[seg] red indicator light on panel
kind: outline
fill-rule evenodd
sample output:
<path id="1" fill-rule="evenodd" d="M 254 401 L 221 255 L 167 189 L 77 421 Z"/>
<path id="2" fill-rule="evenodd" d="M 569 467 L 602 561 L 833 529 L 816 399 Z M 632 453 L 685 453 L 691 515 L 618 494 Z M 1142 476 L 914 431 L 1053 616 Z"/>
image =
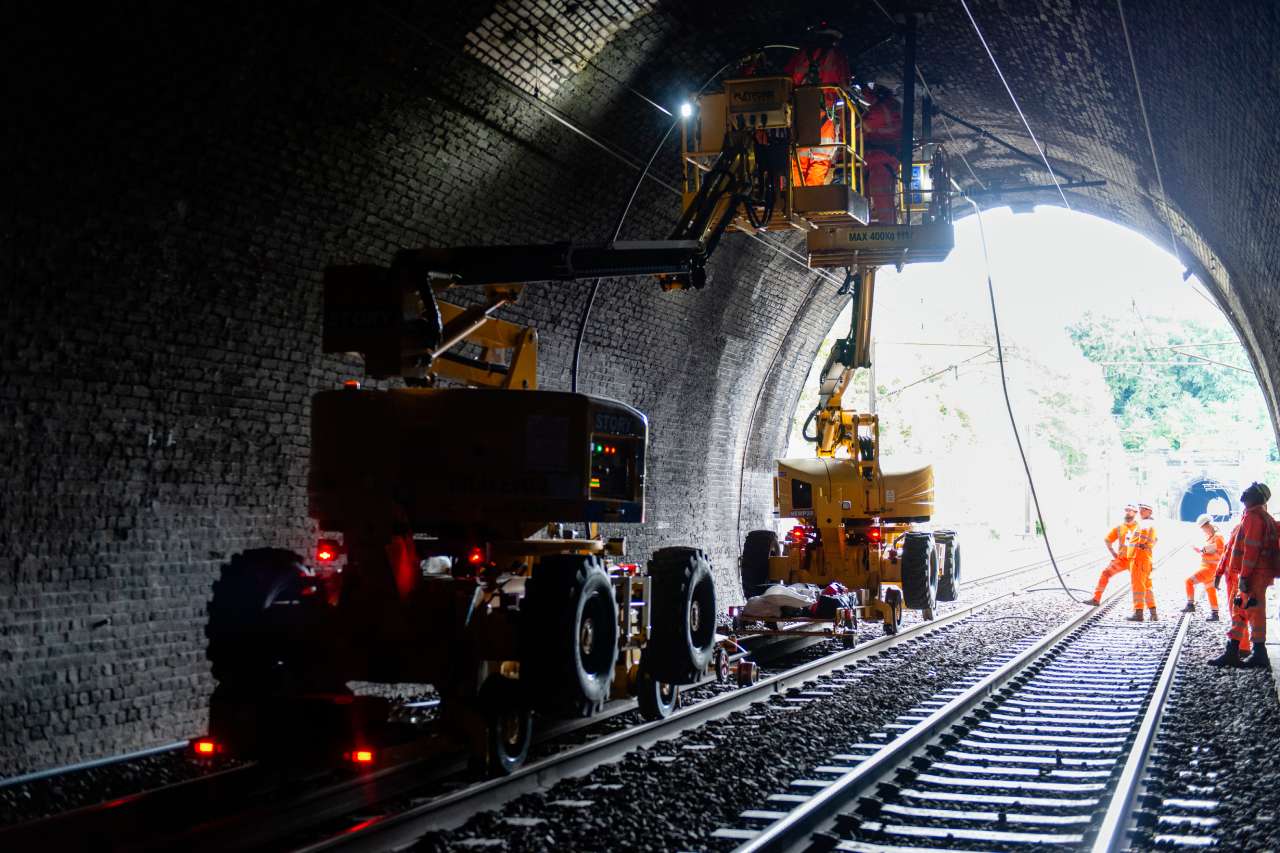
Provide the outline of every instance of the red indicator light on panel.
<path id="1" fill-rule="evenodd" d="M 485 558 L 483 549 L 479 547 L 475 547 L 469 552 L 468 561 L 471 565 L 478 565 L 484 562 Z"/>
<path id="2" fill-rule="evenodd" d="M 193 744 L 194 751 L 198 754 L 204 756 L 210 756 L 219 751 L 217 743 L 213 740 L 208 738 L 196 740 Z"/>

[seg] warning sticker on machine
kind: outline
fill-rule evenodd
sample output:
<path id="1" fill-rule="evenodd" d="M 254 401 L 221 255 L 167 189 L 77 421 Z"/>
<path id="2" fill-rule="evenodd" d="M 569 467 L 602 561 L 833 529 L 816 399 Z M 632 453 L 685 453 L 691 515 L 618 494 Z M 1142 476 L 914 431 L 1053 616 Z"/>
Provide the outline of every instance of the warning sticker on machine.
<path id="1" fill-rule="evenodd" d="M 896 498 L 896 494 L 895 490 L 890 489 L 886 489 L 885 494 L 885 500 L 888 504 L 894 502 Z"/>

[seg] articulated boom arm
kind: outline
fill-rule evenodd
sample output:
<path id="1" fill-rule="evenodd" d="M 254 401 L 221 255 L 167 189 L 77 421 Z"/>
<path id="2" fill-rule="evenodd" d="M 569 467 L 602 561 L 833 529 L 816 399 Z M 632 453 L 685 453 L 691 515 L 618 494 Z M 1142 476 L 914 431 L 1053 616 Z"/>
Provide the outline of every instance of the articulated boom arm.
<path id="1" fill-rule="evenodd" d="M 818 406 L 813 416 L 816 420 L 816 452 L 819 457 L 834 457 L 840 448 L 846 448 L 851 459 L 874 463 L 878 457 L 878 419 L 875 414 L 861 413 L 845 408 L 843 399 L 856 369 L 870 367 L 870 331 L 875 279 L 875 267 L 859 268 L 853 279 L 853 308 L 849 335 L 835 342 L 821 375 Z"/>

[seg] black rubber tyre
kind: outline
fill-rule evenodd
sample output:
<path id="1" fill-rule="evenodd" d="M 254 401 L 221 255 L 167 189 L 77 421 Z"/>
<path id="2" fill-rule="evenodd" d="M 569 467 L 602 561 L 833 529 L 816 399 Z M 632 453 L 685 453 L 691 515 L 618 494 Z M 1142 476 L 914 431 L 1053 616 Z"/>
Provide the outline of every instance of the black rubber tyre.
<path id="1" fill-rule="evenodd" d="M 892 609 L 894 616 L 892 620 L 884 622 L 884 634 L 889 635 L 896 634 L 901 626 L 902 618 L 902 591 L 895 587 L 890 587 L 883 590 L 883 599 Z"/>
<path id="2" fill-rule="evenodd" d="M 748 599 L 761 593 L 769 584 L 769 558 L 779 556 L 781 552 L 778 538 L 775 532 L 768 530 L 755 530 L 747 534 L 740 559 L 740 575 L 743 594 Z"/>
<path id="3" fill-rule="evenodd" d="M 496 674 L 485 681 L 478 696 L 485 723 L 484 768 L 487 775 L 499 777 L 508 775 L 521 767 L 526 759 L 532 740 L 533 716 L 518 682 Z"/>
<path id="4" fill-rule="evenodd" d="M 937 592 L 937 601 L 950 602 L 958 599 L 958 589 L 961 565 L 960 560 L 960 548 L 954 532 L 945 531 L 942 536 L 934 535 L 944 543 L 944 561 L 939 577 Z"/>
<path id="5" fill-rule="evenodd" d="M 320 689 L 341 684 L 340 673 L 325 673 L 322 650 L 311 647 L 332 633 L 321 630 L 327 609 L 320 595 L 303 596 L 303 589 L 310 585 L 303 560 L 295 553 L 282 549 L 257 549 L 234 555 L 229 563 L 222 565 L 219 579 L 213 583 L 212 597 L 207 606 L 208 621 L 204 631 L 208 640 L 206 655 L 210 662 L 213 676 L 223 690 L 246 695 L 262 695 L 286 690 Z"/>
<path id="6" fill-rule="evenodd" d="M 679 706 L 679 691 L 678 686 L 656 680 L 642 666 L 637 682 L 637 697 L 639 708 L 644 718 L 651 721 L 668 718 Z"/>
<path id="7" fill-rule="evenodd" d="M 912 531 L 905 534 L 901 557 L 901 581 L 903 600 L 906 607 L 918 610 L 932 610 L 936 604 L 938 580 L 938 566 L 932 534 L 927 532 Z"/>
<path id="8" fill-rule="evenodd" d="M 598 709 L 608 699 L 618 648 L 618 614 L 612 584 L 599 557 L 580 555 L 554 555 L 541 559 L 527 584 L 521 619 L 523 658 L 521 680 L 538 708 L 559 713 L 566 712 L 586 716 Z"/>
<path id="9" fill-rule="evenodd" d="M 642 665 L 656 680 L 678 685 L 695 683 L 706 673 L 715 646 L 716 598 L 711 565 L 703 551 L 688 547 L 669 547 L 656 551 L 647 565 L 652 587 L 650 636 L 643 652 Z"/>

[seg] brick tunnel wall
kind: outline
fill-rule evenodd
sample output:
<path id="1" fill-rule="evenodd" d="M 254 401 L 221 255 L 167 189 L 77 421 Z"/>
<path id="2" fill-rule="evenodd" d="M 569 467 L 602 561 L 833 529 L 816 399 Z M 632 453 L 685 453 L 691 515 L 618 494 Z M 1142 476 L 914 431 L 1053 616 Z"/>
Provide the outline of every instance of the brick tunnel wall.
<path id="1" fill-rule="evenodd" d="M 458 47 L 482 15 L 447 22 L 383 12 L 317 17 L 256 9 L 221 22 L 156 11 L 145 21 L 103 21 L 54 36 L 46 20 L 28 22 L 18 85 L 23 132 L 14 161 L 20 206 L 5 221 L 4 277 L 12 287 L 0 329 L 0 446 L 9 461 L 0 477 L 0 766 L 9 774 L 169 741 L 201 732 L 211 680 L 203 653 L 206 599 L 219 565 L 241 549 L 278 544 L 305 552 L 314 543 L 305 498 L 309 395 L 358 371 L 358 366 L 319 355 L 320 272 L 330 262 L 388 262 L 398 247 L 606 238 L 636 171 L 546 116 L 534 100 Z M 703 292 L 663 294 L 650 282 L 604 281 L 585 340 L 581 389 L 632 403 L 652 419 L 647 524 L 627 532 L 636 557 L 664 544 L 699 544 L 711 553 L 724 601 L 734 599 L 740 480 L 744 531 L 769 517 L 769 460 L 781 446 L 806 368 L 840 306 L 831 286 L 782 255 L 740 238 L 726 240 Z M 666 125 L 629 107 L 612 113 L 619 83 L 588 69 L 546 92 L 626 157 L 643 159 Z M 509 317 L 539 328 L 541 387 L 567 390 L 572 346 L 586 285 L 533 286 Z M 638 199 L 625 236 L 662 237 L 674 222 L 679 198 L 650 181 Z M 624 49 L 644 55 L 650 34 L 640 28 Z M 665 161 L 656 171 L 668 184 L 674 171 Z"/>
<path id="2" fill-rule="evenodd" d="M 8 295 L 0 322 L 0 451 L 6 455 L 0 511 L 0 765 L 13 772 L 169 740 L 200 730 L 210 681 L 203 655 L 204 605 L 216 567 L 237 550 L 268 544 L 311 545 L 304 493 L 308 397 L 358 369 L 318 353 L 320 271 L 330 262 L 387 261 L 400 246 L 607 239 L 637 171 L 669 121 L 642 98 L 673 105 L 746 47 L 790 39 L 807 23 L 786 4 L 693 4 L 655 0 L 507 0 L 431 16 L 430 4 L 389 0 L 358 13 L 305 4 L 274 12 L 246 5 L 215 20 L 189 20 L 157 4 L 144 19 L 86 21 L 79 12 L 10 26 L 12 198 L 1 223 L 8 248 L 0 262 Z M 1073 207 L 1121 221 L 1167 245 L 1171 229 L 1183 258 L 1226 308 L 1250 350 L 1275 417 L 1278 313 L 1271 283 L 1278 257 L 1275 161 L 1280 154 L 1274 111 L 1280 90 L 1271 56 L 1280 8 L 1268 3 L 1125 3 L 1168 201 L 1158 189 L 1115 4 L 1105 0 L 972 0 L 972 8 L 1061 177 L 1107 180 L 1105 188 L 1067 192 Z M 628 534 L 638 557 L 660 544 L 699 543 L 712 552 L 723 602 L 734 599 L 736 537 L 769 517 L 768 474 L 817 343 L 840 307 L 831 287 L 774 250 L 734 237 L 717 254 L 706 291 L 663 295 L 647 284 L 604 281 L 585 340 L 582 389 L 631 402 L 652 418 L 648 523 Z M 921 30 L 919 64 L 940 104 L 1029 151 L 1035 150 L 961 9 L 939 5 Z M 585 285 L 535 286 L 508 316 L 540 329 L 542 387 L 565 388 Z M 940 122 L 966 189 L 1049 182 L 1047 171 L 990 140 Z M 902 58 L 882 1 L 834 9 L 861 75 L 896 82 Z M 664 236 L 675 217 L 674 157 L 662 156 L 640 192 L 624 238 Z M 983 197 L 992 206 L 1010 200 L 1057 203 L 1054 192 Z M 603 148 L 566 127 L 564 117 L 602 141 Z"/>

